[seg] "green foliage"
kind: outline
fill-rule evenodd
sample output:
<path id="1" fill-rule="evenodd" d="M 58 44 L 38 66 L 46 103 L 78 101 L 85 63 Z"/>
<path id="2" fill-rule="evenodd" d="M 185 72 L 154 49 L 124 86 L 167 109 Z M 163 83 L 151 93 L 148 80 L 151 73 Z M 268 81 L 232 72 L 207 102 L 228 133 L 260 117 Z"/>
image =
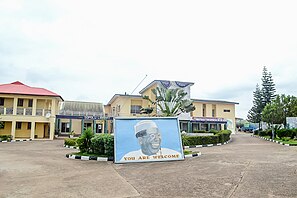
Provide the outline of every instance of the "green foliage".
<path id="1" fill-rule="evenodd" d="M 94 135 L 92 130 L 91 128 L 87 128 L 83 133 L 77 140 L 77 143 L 81 152 L 85 152 L 89 153 L 91 150 L 91 140 Z"/>
<path id="2" fill-rule="evenodd" d="M 76 139 L 66 138 L 68 139 L 64 139 L 64 145 L 72 146 L 76 146 Z"/>
<path id="3" fill-rule="evenodd" d="M 91 140 L 91 148 L 92 152 L 98 155 L 102 155 L 113 156 L 114 154 L 114 138 L 112 135 L 108 134 L 96 134 Z"/>
<path id="4" fill-rule="evenodd" d="M 261 114 L 264 107 L 262 100 L 262 93 L 258 84 L 256 85 L 256 89 L 253 93 L 253 104 L 252 108 L 248 111 L 248 116 L 247 114 L 248 120 L 249 122 L 256 123 L 260 123 L 261 121 Z"/>
<path id="5" fill-rule="evenodd" d="M 210 133 L 208 131 L 202 130 L 196 130 L 192 131 L 192 133 Z"/>
<path id="6" fill-rule="evenodd" d="M 222 130 L 215 135 L 209 136 L 192 136 L 182 135 L 182 140 L 183 146 L 201 145 L 212 144 L 223 143 L 229 140 L 230 140 L 231 131 L 229 130 Z"/>
<path id="7" fill-rule="evenodd" d="M 279 138 L 288 137 L 292 138 L 293 139 L 296 135 L 296 131 L 292 129 L 279 129 L 281 130 L 277 130 L 276 133 Z"/>
<path id="8" fill-rule="evenodd" d="M 272 78 L 271 72 L 268 72 L 266 66 L 264 66 L 262 76 L 262 98 L 264 107 L 268 104 L 272 102 L 272 101 L 275 97 L 275 91 L 276 93 L 275 85 Z"/>
<path id="9" fill-rule="evenodd" d="M 148 96 L 143 96 L 143 99 L 147 100 L 152 104 L 157 106 L 158 110 L 160 110 L 162 114 L 162 116 L 176 116 L 184 112 L 190 112 L 195 110 L 195 106 L 194 106 L 192 101 L 184 98 L 187 94 L 186 92 L 185 92 L 181 89 L 168 89 L 157 87 L 156 89 L 152 89 L 152 92 L 155 96 L 156 100 L 152 101 Z M 144 110 L 148 108 L 144 108 L 143 110 L 145 113 L 148 111 Z"/>
<path id="10" fill-rule="evenodd" d="M 270 136 L 271 138 L 272 134 L 272 129 L 270 129 L 263 131 L 259 131 L 259 136 Z"/>
<path id="11" fill-rule="evenodd" d="M 270 124 L 284 124 L 285 127 L 286 125 L 286 117 L 296 117 L 297 115 L 297 98 L 294 96 L 287 95 L 281 94 L 283 95 L 276 95 L 276 98 L 269 104 L 267 104 L 262 113 L 262 120 Z"/>
<path id="12" fill-rule="evenodd" d="M 3 141 L 11 141 L 13 138 L 13 136 L 11 135 L 0 135 L 0 140 Z"/>

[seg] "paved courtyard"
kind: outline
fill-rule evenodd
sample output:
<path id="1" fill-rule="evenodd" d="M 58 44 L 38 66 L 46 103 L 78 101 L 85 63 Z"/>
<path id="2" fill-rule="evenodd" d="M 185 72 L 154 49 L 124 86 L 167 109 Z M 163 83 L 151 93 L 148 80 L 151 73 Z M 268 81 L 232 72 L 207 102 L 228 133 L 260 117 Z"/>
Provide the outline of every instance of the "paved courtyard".
<path id="1" fill-rule="evenodd" d="M 233 141 L 229 145 L 192 149 L 203 152 L 201 157 L 189 158 L 183 161 L 151 163 L 125 164 L 114 164 L 110 162 L 85 161 L 66 159 L 65 154 L 74 151 L 70 149 L 64 148 L 62 140 L 7 143 L 0 143 L 0 198 L 9 197 L 262 197 L 297 197 L 297 147 L 289 147 L 251 137 L 250 134 L 240 133 L 232 137 Z"/>

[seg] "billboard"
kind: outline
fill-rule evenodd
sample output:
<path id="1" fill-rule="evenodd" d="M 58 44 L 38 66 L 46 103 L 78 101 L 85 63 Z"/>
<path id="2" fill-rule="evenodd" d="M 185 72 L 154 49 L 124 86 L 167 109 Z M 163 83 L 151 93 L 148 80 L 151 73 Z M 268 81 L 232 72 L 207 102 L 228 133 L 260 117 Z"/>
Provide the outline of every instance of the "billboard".
<path id="1" fill-rule="evenodd" d="M 291 129 L 297 128 L 297 117 L 286 117 L 287 126 L 290 130 Z"/>
<path id="2" fill-rule="evenodd" d="M 114 121 L 115 152 L 115 163 L 145 162 L 161 161 L 182 160 L 184 159 L 183 151 L 182 147 L 181 136 L 179 129 L 179 123 L 177 117 L 144 117 L 142 118 L 115 118 Z"/>

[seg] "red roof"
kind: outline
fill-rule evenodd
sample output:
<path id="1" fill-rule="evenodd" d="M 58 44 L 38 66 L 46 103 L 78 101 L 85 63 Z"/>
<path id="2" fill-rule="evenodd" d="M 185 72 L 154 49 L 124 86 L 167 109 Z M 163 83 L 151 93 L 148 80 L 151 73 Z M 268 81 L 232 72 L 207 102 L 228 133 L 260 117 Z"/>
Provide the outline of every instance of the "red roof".
<path id="1" fill-rule="evenodd" d="M 59 97 L 63 100 L 61 96 L 53 92 L 46 89 L 42 88 L 31 87 L 24 84 L 18 81 L 8 84 L 1 84 L 0 87 L 0 93 L 5 94 L 14 94 L 29 95 L 48 96 Z"/>

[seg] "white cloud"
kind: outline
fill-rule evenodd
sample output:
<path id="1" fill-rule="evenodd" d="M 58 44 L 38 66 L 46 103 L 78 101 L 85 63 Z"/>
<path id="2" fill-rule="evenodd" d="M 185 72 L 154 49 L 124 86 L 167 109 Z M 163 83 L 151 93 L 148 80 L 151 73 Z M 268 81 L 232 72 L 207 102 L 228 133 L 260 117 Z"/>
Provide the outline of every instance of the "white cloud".
<path id="1" fill-rule="evenodd" d="M 14 73 L 8 72 L 3 81 L 10 81 L 21 80 L 51 89 L 69 100 L 83 99 L 107 103 L 114 93 L 130 93 L 147 73 L 148 76 L 134 94 L 153 80 L 160 79 L 190 81 L 195 83 L 191 94 L 193 98 L 220 99 L 226 99 L 241 103 L 237 107 L 237 117 L 244 117 L 252 104 L 252 94 L 257 83 L 261 84 L 261 75 L 264 64 L 272 72 L 278 91 L 282 91 L 288 94 L 297 94 L 292 84 L 297 84 L 294 75 L 297 71 L 295 56 L 297 51 L 297 44 L 295 23 L 296 15 L 294 1 L 152 1 L 147 2 L 139 1 L 90 1 L 61 0 L 57 1 L 1 1 L 0 6 L 0 68 L 15 68 L 18 72 Z M 38 75 L 45 76 L 46 82 L 34 78 Z"/>

